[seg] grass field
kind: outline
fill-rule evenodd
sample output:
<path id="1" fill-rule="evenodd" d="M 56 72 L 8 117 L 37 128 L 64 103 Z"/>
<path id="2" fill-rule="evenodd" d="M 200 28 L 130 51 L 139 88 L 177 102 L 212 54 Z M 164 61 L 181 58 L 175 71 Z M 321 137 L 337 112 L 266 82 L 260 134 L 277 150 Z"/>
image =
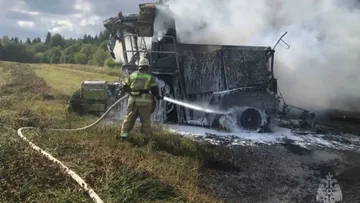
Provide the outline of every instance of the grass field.
<path id="1" fill-rule="evenodd" d="M 216 148 L 194 142 L 185 138 L 170 134 L 160 126 L 153 126 L 157 133 L 145 145 L 138 135 L 139 130 L 137 125 L 132 138 L 126 142 L 116 142 L 114 136 L 120 133 L 120 122 L 113 123 L 103 123 L 90 130 L 67 133 L 50 133 L 44 130 L 25 131 L 25 135 L 36 144 L 63 162 L 86 180 L 105 202 L 210 202 L 214 203 L 223 201 L 214 197 L 211 191 L 203 189 L 200 177 L 204 171 L 215 170 L 216 165 L 226 162 L 222 157 L 230 157 L 225 149 Z M 0 61 L 0 159 L 0 202 L 91 202 L 87 194 L 80 190 L 76 182 L 62 172 L 58 166 L 49 161 L 31 148 L 17 136 L 16 129 L 23 126 L 66 128 L 80 127 L 93 122 L 96 118 L 75 116 L 66 111 L 66 100 L 80 85 L 81 81 L 90 79 L 103 80 L 117 80 L 121 76 L 114 70 L 84 66 L 36 64 L 23 64 Z"/>
<path id="2" fill-rule="evenodd" d="M 40 65 L 34 65 L 31 67 L 35 70 L 36 75 L 44 79 L 47 84 L 51 87 L 55 94 L 57 93 L 66 95 L 77 90 L 83 80 L 99 80 L 116 81 L 119 77 L 112 76 L 107 74 L 99 74 L 99 73 L 80 70 L 54 66 L 45 65 L 44 63 Z"/>

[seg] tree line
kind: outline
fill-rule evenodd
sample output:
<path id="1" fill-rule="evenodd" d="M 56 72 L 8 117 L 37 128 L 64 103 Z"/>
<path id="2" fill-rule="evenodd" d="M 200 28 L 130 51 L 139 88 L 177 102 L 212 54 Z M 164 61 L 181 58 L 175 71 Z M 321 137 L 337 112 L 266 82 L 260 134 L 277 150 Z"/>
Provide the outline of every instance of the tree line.
<path id="1" fill-rule="evenodd" d="M 83 38 L 73 39 L 74 38 L 66 39 L 61 35 L 57 33 L 55 35 L 48 31 L 44 42 L 38 37 L 33 39 L 27 38 L 25 42 L 16 37 L 3 36 L 0 40 L 0 60 L 27 63 L 31 63 L 72 64 L 86 64 L 100 66 L 104 66 L 112 68 L 119 67 L 120 65 L 114 62 L 111 57 L 109 52 L 107 50 L 107 41 L 109 37 L 109 32 L 106 30 L 94 36 L 85 34 Z"/>

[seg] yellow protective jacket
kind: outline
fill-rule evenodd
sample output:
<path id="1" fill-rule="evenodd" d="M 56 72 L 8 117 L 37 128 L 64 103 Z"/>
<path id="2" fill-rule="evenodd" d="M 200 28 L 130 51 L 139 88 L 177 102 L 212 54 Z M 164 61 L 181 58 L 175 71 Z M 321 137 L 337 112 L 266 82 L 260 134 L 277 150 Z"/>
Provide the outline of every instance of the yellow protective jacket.
<path id="1" fill-rule="evenodd" d="M 135 105 L 142 106 L 151 104 L 153 100 L 152 101 L 152 96 L 150 93 L 150 89 L 153 94 L 154 94 L 153 89 L 156 88 L 155 94 L 158 94 L 158 87 L 154 77 L 150 74 L 145 72 L 137 71 L 131 74 L 127 79 L 125 83 L 130 89 L 128 102 L 135 102 Z"/>

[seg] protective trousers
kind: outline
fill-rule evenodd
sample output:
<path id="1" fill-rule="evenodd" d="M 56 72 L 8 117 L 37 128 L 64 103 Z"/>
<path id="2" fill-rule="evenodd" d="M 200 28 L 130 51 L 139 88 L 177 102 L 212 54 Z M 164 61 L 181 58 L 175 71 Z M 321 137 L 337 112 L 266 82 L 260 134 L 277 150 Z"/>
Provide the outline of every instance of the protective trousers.
<path id="1" fill-rule="evenodd" d="M 136 101 L 133 101 L 128 103 L 127 111 L 127 115 L 126 118 L 122 124 L 122 133 L 129 133 L 133 128 L 135 123 L 138 116 L 140 117 L 141 127 L 141 133 L 143 133 L 146 135 L 151 135 L 151 117 L 152 111 L 151 113 L 152 108 L 152 104 L 150 103 L 148 104 L 136 105 Z"/>

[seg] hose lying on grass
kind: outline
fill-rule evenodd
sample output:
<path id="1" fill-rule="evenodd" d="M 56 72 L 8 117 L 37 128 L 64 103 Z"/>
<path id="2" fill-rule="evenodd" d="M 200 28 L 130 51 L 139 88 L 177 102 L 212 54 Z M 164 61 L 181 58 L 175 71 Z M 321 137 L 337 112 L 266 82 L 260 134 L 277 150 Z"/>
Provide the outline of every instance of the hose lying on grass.
<path id="1" fill-rule="evenodd" d="M 24 130 L 33 129 L 37 129 L 34 127 L 22 127 L 17 130 L 17 134 L 24 140 L 28 142 L 31 147 L 35 150 L 39 151 L 42 154 L 46 156 L 49 160 L 54 162 L 58 164 L 64 169 L 65 169 L 65 173 L 66 173 L 72 177 L 88 194 L 96 203 L 103 203 L 103 201 L 89 185 L 78 175 L 61 162 L 55 158 L 50 154 L 40 148 L 34 144 L 24 136 L 22 131 Z M 46 128 L 46 130 L 53 131 L 79 131 L 88 129 L 97 125 L 100 121 L 104 119 L 105 117 L 115 106 L 128 97 L 128 95 L 125 95 L 114 103 L 100 118 L 93 123 L 87 126 L 79 128 L 71 129 L 58 129 Z"/>

